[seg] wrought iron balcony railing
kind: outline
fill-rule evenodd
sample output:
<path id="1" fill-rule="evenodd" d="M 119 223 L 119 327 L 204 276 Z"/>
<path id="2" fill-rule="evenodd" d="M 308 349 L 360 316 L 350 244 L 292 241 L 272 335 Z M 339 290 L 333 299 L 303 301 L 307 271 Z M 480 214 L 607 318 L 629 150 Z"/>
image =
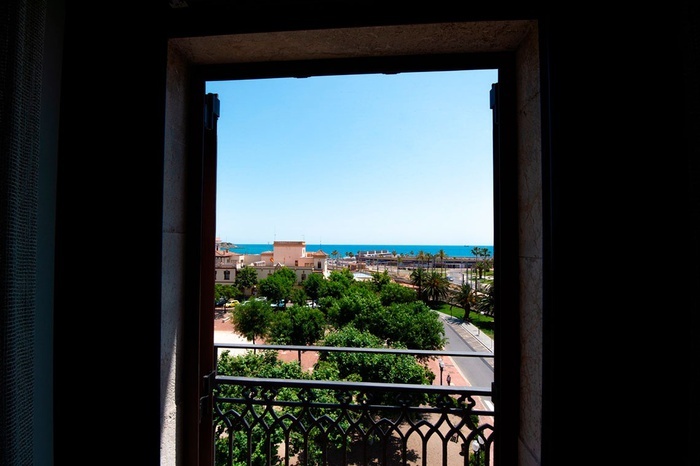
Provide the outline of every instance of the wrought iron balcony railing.
<path id="1" fill-rule="evenodd" d="M 213 396 L 216 466 L 249 465 L 393 465 L 451 466 L 455 465 L 488 466 L 493 463 L 494 422 L 495 413 L 482 398 L 493 396 L 491 387 L 381 383 L 250 377 L 216 374 L 212 389 Z M 346 352 L 405 354 L 423 359 L 440 357 L 493 358 L 492 353 L 303 346 L 215 343 L 216 355 L 222 350 L 275 351 L 281 350 L 324 352 Z"/>

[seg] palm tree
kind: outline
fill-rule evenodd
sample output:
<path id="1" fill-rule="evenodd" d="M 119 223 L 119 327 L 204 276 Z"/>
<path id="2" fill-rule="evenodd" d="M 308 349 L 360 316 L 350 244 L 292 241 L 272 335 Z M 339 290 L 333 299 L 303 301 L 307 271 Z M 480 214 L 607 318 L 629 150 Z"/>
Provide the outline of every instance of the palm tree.
<path id="1" fill-rule="evenodd" d="M 425 256 L 428 263 L 428 266 L 429 270 L 432 269 L 434 269 L 434 255 L 431 253 L 426 253 Z"/>
<path id="2" fill-rule="evenodd" d="M 494 284 L 486 286 L 483 294 L 479 298 L 474 307 L 481 312 L 491 317 L 494 317 L 494 309 L 495 297 Z"/>
<path id="3" fill-rule="evenodd" d="M 457 304 L 464 309 L 464 319 L 469 321 L 469 314 L 471 310 L 471 303 L 474 298 L 471 285 L 465 282 L 460 288 L 458 292 L 454 295 L 454 299 Z"/>
<path id="4" fill-rule="evenodd" d="M 433 302 L 444 301 L 448 294 L 449 286 L 449 280 L 440 273 L 433 270 L 427 274 L 424 284 L 424 289 L 425 295 L 428 300 Z"/>
<path id="5" fill-rule="evenodd" d="M 339 253 L 337 250 L 333 250 L 331 253 L 331 255 L 334 259 L 334 267 L 336 267 L 338 266 L 337 259 L 339 255 Z"/>
<path id="6" fill-rule="evenodd" d="M 419 267 L 423 268 L 422 267 L 423 262 L 425 259 L 425 253 L 423 250 L 419 250 L 419 251 L 416 257 L 419 263 Z"/>
<path id="7" fill-rule="evenodd" d="M 426 279 L 426 271 L 421 267 L 417 267 L 412 270 L 410 276 L 412 285 L 416 286 L 418 298 L 423 300 L 423 289 L 424 283 Z"/>
<path id="8" fill-rule="evenodd" d="M 445 271 L 444 266 L 444 260 L 446 255 L 444 250 L 442 249 L 440 249 L 437 254 L 441 262 L 441 269 L 443 272 Z"/>

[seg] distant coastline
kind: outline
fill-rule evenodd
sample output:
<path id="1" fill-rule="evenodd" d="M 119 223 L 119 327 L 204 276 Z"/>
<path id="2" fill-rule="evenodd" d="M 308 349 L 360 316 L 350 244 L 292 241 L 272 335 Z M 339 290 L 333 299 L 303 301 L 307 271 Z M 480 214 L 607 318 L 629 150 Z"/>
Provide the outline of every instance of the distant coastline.
<path id="1" fill-rule="evenodd" d="M 438 255 L 441 250 L 444 252 L 446 258 L 459 257 L 474 257 L 471 251 L 475 247 L 488 249 L 491 258 L 494 254 L 493 245 L 397 245 L 375 244 L 328 244 L 310 243 L 306 242 L 306 252 L 313 252 L 321 250 L 330 256 L 336 250 L 341 258 L 345 256 L 350 252 L 357 256 L 358 251 L 386 251 L 400 255 L 410 256 L 411 255 L 418 255 L 421 251 L 426 254 Z M 224 246 L 227 250 L 240 254 L 259 254 L 266 251 L 272 251 L 273 247 L 273 243 L 249 244 L 239 244 L 235 243 L 228 247 Z"/>

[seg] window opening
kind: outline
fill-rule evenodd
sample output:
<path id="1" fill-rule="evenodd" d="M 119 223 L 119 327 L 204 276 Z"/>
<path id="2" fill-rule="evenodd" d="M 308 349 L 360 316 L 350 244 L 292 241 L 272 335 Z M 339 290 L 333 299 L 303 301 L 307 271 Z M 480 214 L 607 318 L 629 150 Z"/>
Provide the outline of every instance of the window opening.
<path id="1" fill-rule="evenodd" d="M 280 267 L 295 268 L 314 264 L 307 256 L 322 255 L 316 266 L 326 280 L 334 271 L 351 270 L 356 281 L 378 279 L 382 274 L 424 293 L 414 271 L 435 272 L 444 278 L 448 292 L 427 300 L 445 323 L 446 348 L 494 351 L 488 326 L 482 328 L 468 321 L 487 322 L 489 287 L 493 282 L 494 228 L 493 116 L 488 94 L 497 79 L 497 70 L 460 71 L 317 77 L 207 81 L 207 93 L 215 93 L 221 101 L 217 154 L 216 249 L 241 256 L 235 269 L 223 273 L 235 281 L 242 268 L 253 267 L 258 279 L 249 296 L 240 294 L 241 302 L 266 293 L 264 284 Z M 494 361 L 457 361 L 448 356 L 436 359 L 433 384 L 492 386 Z M 224 331 L 215 329 L 214 342 L 251 342 L 232 327 Z M 467 312 L 455 305 L 464 286 L 471 290 Z M 467 443 L 472 455 L 484 444 L 484 438 L 477 436 Z M 291 295 L 272 299 L 270 306 L 280 310 Z M 305 220 L 310 214 L 320 219 L 311 229 Z M 489 397 L 482 398 L 487 409 L 493 410 Z M 300 282 L 309 278 L 302 272 Z"/>

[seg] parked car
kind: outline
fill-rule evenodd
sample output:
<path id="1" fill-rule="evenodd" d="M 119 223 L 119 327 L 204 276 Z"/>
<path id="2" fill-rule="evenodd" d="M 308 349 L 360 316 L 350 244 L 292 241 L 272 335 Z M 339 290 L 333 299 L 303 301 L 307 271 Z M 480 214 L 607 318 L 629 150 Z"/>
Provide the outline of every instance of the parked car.
<path id="1" fill-rule="evenodd" d="M 234 299 L 229 299 L 224 305 L 225 308 L 232 308 L 241 303 L 238 300 Z"/>
<path id="2" fill-rule="evenodd" d="M 227 299 L 225 298 L 220 298 L 215 301 L 215 307 L 220 307 L 224 306 L 227 301 Z"/>

